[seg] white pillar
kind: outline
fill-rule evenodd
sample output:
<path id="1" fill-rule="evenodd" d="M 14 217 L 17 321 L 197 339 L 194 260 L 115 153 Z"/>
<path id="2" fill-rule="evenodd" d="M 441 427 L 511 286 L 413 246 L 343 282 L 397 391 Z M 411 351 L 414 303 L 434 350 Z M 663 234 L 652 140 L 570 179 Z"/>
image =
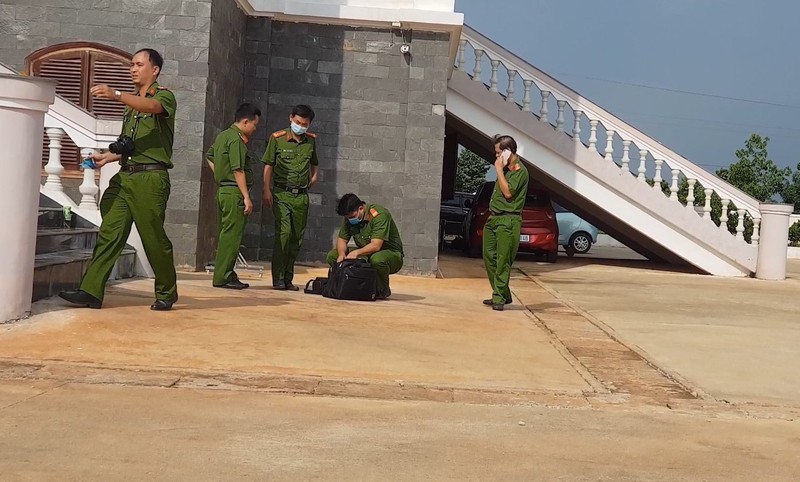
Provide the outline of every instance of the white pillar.
<path id="1" fill-rule="evenodd" d="M 86 168 L 83 172 L 83 183 L 79 186 L 79 191 L 82 195 L 79 207 L 85 209 L 98 209 L 98 203 L 97 196 L 99 189 L 95 180 L 95 170 Z M 82 160 L 90 157 L 93 152 L 93 149 L 81 149 Z"/>
<path id="2" fill-rule="evenodd" d="M 54 101 L 56 82 L 39 78 L 0 74 L 0 145 L 5 146 L 0 151 L 0 165 L 12 176 L 0 191 L 0 205 L 6 207 L 0 237 L 0 323 L 22 318 L 30 314 L 32 293 L 41 168 L 41 156 L 45 113 Z"/>
<path id="3" fill-rule="evenodd" d="M 61 162 L 61 155 L 62 145 L 61 140 L 65 134 L 63 129 L 55 127 L 46 129 L 46 133 L 49 141 L 48 148 L 49 146 L 48 161 L 44 169 L 48 175 L 43 190 L 55 192 L 63 192 L 63 188 L 61 176 L 65 170 Z"/>
<path id="4" fill-rule="evenodd" d="M 756 274 L 756 278 L 767 280 L 784 280 L 786 276 L 786 266 L 788 246 L 788 241 L 789 218 L 793 211 L 793 205 L 787 204 L 760 203 L 759 208 L 761 214 L 760 233 Z"/>

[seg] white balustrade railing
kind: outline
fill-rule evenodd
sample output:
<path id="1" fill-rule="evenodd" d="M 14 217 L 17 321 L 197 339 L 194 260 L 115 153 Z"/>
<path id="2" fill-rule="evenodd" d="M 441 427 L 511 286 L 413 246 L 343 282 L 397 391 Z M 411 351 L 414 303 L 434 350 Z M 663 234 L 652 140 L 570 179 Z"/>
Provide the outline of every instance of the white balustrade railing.
<path id="1" fill-rule="evenodd" d="M 705 220 L 717 224 L 721 230 L 729 232 L 737 238 L 758 245 L 760 224 L 759 201 L 698 166 L 579 94 L 469 27 L 464 26 L 457 56 L 456 69 L 466 72 L 477 82 L 483 82 L 481 75 L 486 60 L 491 68 L 491 75 L 488 86 L 489 91 L 503 95 L 509 103 L 517 103 L 523 111 L 537 115 L 541 122 L 551 123 L 556 131 L 570 135 L 605 162 L 616 163 L 614 145 L 617 138 L 622 140 L 622 153 L 619 158 L 621 171 L 635 177 L 642 182 L 647 181 L 648 172 L 654 171 L 653 188 L 665 191 L 671 200 L 678 202 L 683 198 L 687 209 L 694 211 Z M 606 132 L 605 147 L 601 155 L 597 146 L 599 125 Z M 631 145 L 638 149 L 638 166 L 631 172 Z M 537 88 L 542 101 L 536 113 L 532 112 L 532 99 L 535 94 Z M 581 121 L 586 116 L 590 126 L 586 142 L 582 139 L 586 134 L 581 128 Z M 571 110 L 574 120 L 573 128 L 565 130 L 566 117 Z M 550 102 L 556 103 L 557 114 L 553 124 L 550 119 Z M 523 94 L 519 104 L 517 100 L 517 81 L 523 85 Z M 732 216 L 736 217 L 735 226 L 727 226 Z M 665 170 L 669 179 L 664 180 L 662 176 Z M 503 75 L 508 82 L 504 89 Z M 720 215 L 714 216 L 715 206 Z"/>

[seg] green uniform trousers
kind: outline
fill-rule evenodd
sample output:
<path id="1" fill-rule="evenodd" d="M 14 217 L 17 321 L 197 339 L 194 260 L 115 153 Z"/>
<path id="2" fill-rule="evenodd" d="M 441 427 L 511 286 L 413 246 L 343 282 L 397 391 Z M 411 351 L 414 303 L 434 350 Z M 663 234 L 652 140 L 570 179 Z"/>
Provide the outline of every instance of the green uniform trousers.
<path id="1" fill-rule="evenodd" d="M 294 194 L 276 189 L 273 193 L 273 210 L 275 226 L 275 236 L 272 260 L 272 272 L 273 284 L 283 280 L 287 285 L 292 283 L 294 274 L 294 264 L 299 254 L 303 239 L 308 216 L 309 202 L 309 197 L 307 193 Z"/>
<path id="2" fill-rule="evenodd" d="M 360 258 L 365 259 L 377 270 L 377 295 L 388 295 L 389 289 L 389 275 L 396 273 L 403 267 L 403 257 L 400 252 L 389 250 L 381 250 L 371 255 Z M 329 251 L 327 258 L 327 262 L 331 267 L 336 263 L 339 255 L 337 249 Z"/>
<path id="3" fill-rule="evenodd" d="M 492 215 L 486 222 L 483 232 L 483 257 L 487 273 L 492 290 L 492 300 L 494 304 L 502 304 L 512 300 L 509 284 L 511 266 L 516 256 L 520 241 L 521 219 L 520 215 Z"/>
<path id="4" fill-rule="evenodd" d="M 135 173 L 127 173 L 121 172 L 112 177 L 109 184 L 100 201 L 102 220 L 92 258 L 81 282 L 81 290 L 101 300 L 103 299 L 105 286 L 115 262 L 124 248 L 134 222 L 135 222 L 148 260 L 154 272 L 155 278 L 155 295 L 158 300 L 172 301 L 177 298 L 177 285 L 172 244 L 164 230 L 165 212 L 171 188 L 168 171 L 146 171 Z"/>
<path id="5" fill-rule="evenodd" d="M 234 270 L 245 228 L 247 217 L 244 213 L 244 199 L 238 187 L 220 186 L 217 192 L 217 219 L 219 232 L 217 249 L 212 282 L 214 286 L 221 286 L 237 279 Z"/>

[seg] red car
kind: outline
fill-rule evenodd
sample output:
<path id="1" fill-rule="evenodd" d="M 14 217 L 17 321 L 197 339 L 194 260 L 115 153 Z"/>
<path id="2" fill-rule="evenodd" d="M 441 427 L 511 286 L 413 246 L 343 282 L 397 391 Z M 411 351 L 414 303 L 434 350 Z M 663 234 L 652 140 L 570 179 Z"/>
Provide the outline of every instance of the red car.
<path id="1" fill-rule="evenodd" d="M 529 185 L 525 204 L 522 215 L 522 223 L 519 250 L 534 253 L 552 263 L 556 262 L 558 250 L 558 227 L 554 210 L 547 192 Z M 472 257 L 478 257 L 482 255 L 483 229 L 490 214 L 488 207 L 495 182 L 490 180 L 479 187 L 469 207 L 469 212 L 464 222 L 465 246 L 468 255 Z"/>

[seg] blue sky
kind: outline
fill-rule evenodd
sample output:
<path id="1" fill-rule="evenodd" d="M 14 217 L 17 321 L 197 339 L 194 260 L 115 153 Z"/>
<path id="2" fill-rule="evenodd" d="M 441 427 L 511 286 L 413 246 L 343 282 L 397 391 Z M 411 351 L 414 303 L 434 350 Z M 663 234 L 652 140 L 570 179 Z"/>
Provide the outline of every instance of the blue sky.
<path id="1" fill-rule="evenodd" d="M 797 49 L 800 2 L 794 0 L 571 0 L 456 0 L 456 11 L 464 13 L 465 23 L 625 120 L 712 172 L 735 161 L 734 153 L 753 132 L 770 137 L 769 155 L 778 165 L 795 167 L 800 160 L 800 64 Z M 634 84 L 755 101 L 746 102 L 622 84 Z"/>

